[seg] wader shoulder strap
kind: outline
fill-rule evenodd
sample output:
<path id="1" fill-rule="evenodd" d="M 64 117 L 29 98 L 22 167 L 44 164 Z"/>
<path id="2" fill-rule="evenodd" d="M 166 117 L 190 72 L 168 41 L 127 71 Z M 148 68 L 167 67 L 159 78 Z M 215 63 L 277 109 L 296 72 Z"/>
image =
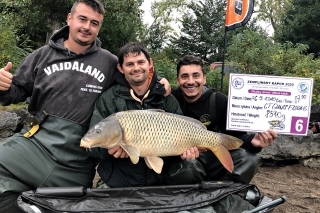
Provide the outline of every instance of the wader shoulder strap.
<path id="1" fill-rule="evenodd" d="M 218 120 L 216 116 L 216 92 L 214 92 L 210 95 L 209 100 L 209 107 L 210 117 L 211 125 L 210 125 L 212 129 L 216 132 L 220 132 L 219 129 L 218 125 L 216 124 L 218 124 Z"/>

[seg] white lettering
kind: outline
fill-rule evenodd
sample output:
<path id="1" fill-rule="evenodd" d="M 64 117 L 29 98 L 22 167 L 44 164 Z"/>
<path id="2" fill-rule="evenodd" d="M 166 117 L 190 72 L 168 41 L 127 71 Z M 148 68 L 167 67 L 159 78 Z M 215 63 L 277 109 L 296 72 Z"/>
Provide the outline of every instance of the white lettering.
<path id="1" fill-rule="evenodd" d="M 101 71 L 96 68 L 93 68 L 91 65 L 85 66 L 84 63 L 79 64 L 79 62 L 66 62 L 62 63 L 54 64 L 45 68 L 44 67 L 44 71 L 48 76 L 57 71 L 62 71 L 73 70 L 85 73 L 92 76 L 100 82 L 102 82 L 105 80 L 105 76 Z M 100 89 L 102 89 L 102 87 L 97 87 Z"/>
<path id="2" fill-rule="evenodd" d="M 101 74 L 97 79 L 99 82 L 103 82 L 105 78 L 104 74 Z"/>
<path id="3" fill-rule="evenodd" d="M 72 65 L 72 70 L 79 71 L 79 63 L 78 62 L 74 62 L 73 67 Z"/>
<path id="4" fill-rule="evenodd" d="M 85 65 L 82 63 L 80 65 L 80 72 L 84 72 L 83 66 Z"/>
<path id="5" fill-rule="evenodd" d="M 86 73 L 90 75 L 91 75 L 92 68 L 93 67 L 89 65 L 89 67 L 88 65 L 84 72 L 85 73 Z"/>
<path id="6" fill-rule="evenodd" d="M 45 68 L 44 70 L 48 76 L 52 73 L 51 70 L 51 68 L 49 67 Z"/>
<path id="7" fill-rule="evenodd" d="M 64 69 L 66 70 L 70 70 L 72 66 L 72 63 L 70 62 L 65 62 L 64 65 Z"/>
<path id="8" fill-rule="evenodd" d="M 91 74 L 93 76 L 96 78 L 98 78 L 98 77 L 100 73 L 100 71 L 95 68 Z"/>
<path id="9" fill-rule="evenodd" d="M 52 72 L 60 71 L 58 65 L 54 64 L 52 66 Z"/>

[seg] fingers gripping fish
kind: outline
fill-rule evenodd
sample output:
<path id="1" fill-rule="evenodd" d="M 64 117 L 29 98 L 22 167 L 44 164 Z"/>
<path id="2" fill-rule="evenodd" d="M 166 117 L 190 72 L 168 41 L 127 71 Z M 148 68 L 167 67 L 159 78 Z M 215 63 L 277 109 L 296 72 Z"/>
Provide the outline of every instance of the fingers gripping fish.
<path id="1" fill-rule="evenodd" d="M 239 148 L 243 142 L 238 138 L 224 134 L 208 131 L 204 125 L 198 120 L 188 117 L 165 112 L 161 110 L 130 110 L 116 113 L 109 116 L 91 128 L 81 140 L 80 146 L 86 148 L 100 147 L 109 149 L 118 146 L 122 147 L 127 153 L 131 160 L 134 164 L 138 163 L 139 157 L 143 157 L 148 167 L 158 173 L 161 173 L 164 161 L 159 157 L 180 155 L 191 147 L 196 147 L 201 150 L 205 149 L 210 150 L 214 153 L 225 168 L 232 173 L 233 169 L 233 162 L 228 150 Z"/>

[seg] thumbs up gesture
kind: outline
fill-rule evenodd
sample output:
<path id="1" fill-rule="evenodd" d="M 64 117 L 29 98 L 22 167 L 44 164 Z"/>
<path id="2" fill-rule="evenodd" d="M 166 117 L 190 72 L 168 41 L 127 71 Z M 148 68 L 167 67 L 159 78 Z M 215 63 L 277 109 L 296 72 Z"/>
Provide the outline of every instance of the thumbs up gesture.
<path id="1" fill-rule="evenodd" d="M 0 91 L 7 91 L 10 87 L 12 83 L 12 81 L 13 75 L 8 71 L 10 71 L 12 67 L 12 63 L 10 62 L 8 62 L 6 66 L 0 69 Z"/>

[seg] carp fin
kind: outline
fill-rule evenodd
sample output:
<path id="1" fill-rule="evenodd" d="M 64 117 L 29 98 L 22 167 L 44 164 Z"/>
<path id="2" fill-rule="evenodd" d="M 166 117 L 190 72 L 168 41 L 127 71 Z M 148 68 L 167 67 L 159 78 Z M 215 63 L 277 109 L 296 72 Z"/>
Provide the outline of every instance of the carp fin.
<path id="1" fill-rule="evenodd" d="M 160 157 L 154 156 L 150 156 L 152 157 L 145 157 L 144 159 L 146 163 L 149 168 L 154 170 L 156 173 L 160 174 L 162 170 L 164 162 L 163 161 Z"/>
<path id="2" fill-rule="evenodd" d="M 205 147 L 197 147 L 199 152 L 206 152 L 207 150 L 207 148 Z"/>
<path id="3" fill-rule="evenodd" d="M 177 114 L 167 112 L 163 110 L 159 109 L 145 109 L 149 111 L 158 112 L 165 113 L 172 116 L 177 117 L 181 119 L 183 119 L 196 124 L 205 129 L 207 129 L 207 128 L 203 123 L 196 119 L 190 117 Z"/>
<path id="4" fill-rule="evenodd" d="M 230 152 L 222 145 L 219 146 L 219 147 L 212 149 L 211 150 L 219 160 L 224 167 L 230 172 L 232 173 L 234 165 L 233 166 L 233 161 L 231 157 Z"/>
<path id="5" fill-rule="evenodd" d="M 207 128 L 203 123 L 196 119 L 189 117 L 177 114 L 169 113 L 166 114 L 170 114 L 172 116 L 182 119 L 186 120 L 195 124 L 196 124 L 202 128 L 207 129 Z"/>
<path id="6" fill-rule="evenodd" d="M 161 109 L 147 109 L 145 110 L 156 112 L 160 112 L 165 113 L 165 111 Z"/>
<path id="7" fill-rule="evenodd" d="M 119 145 L 124 149 L 129 156 L 133 164 L 137 164 L 139 161 L 140 152 L 136 147 L 124 144 Z"/>
<path id="8" fill-rule="evenodd" d="M 232 158 L 231 157 L 230 152 L 227 150 L 231 150 L 239 148 L 242 144 L 244 142 L 240 139 L 229 135 L 223 134 L 219 134 L 221 143 L 217 147 L 210 149 L 216 156 L 224 167 L 230 172 L 232 172 L 234 167 Z"/>

